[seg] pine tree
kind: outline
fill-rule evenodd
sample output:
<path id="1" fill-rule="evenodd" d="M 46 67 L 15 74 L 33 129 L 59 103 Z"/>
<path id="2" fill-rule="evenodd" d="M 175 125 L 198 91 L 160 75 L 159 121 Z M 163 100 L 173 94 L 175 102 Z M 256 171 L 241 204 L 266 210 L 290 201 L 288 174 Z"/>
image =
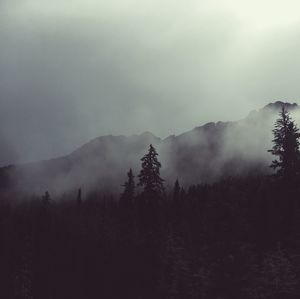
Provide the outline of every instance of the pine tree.
<path id="1" fill-rule="evenodd" d="M 126 255 L 130 255 L 130 250 L 128 249 L 132 243 L 135 235 L 135 216 L 134 204 L 135 188 L 135 184 L 133 172 L 131 167 L 127 174 L 128 178 L 126 182 L 123 184 L 124 190 L 120 197 L 119 206 L 120 207 L 119 214 L 120 236 L 119 241 L 120 239 L 120 245 L 123 249 L 122 254 L 124 254 L 123 259 L 126 266 L 128 262 L 126 256 Z"/>
<path id="2" fill-rule="evenodd" d="M 152 144 L 149 147 L 148 153 L 141 159 L 142 163 L 142 168 L 138 177 L 139 177 L 139 182 L 138 186 L 140 186 L 144 188 L 144 193 L 150 195 L 162 195 L 164 192 L 164 188 L 163 184 L 164 180 L 160 177 L 160 172 L 161 164 L 158 160 L 157 158 L 158 154 Z"/>
<path id="3" fill-rule="evenodd" d="M 286 110 L 284 104 L 278 118 L 275 123 L 275 128 L 273 129 L 274 139 L 272 140 L 274 144 L 272 149 L 268 151 L 279 158 L 279 160 L 275 159 L 270 166 L 272 168 L 276 170 L 278 175 L 286 179 L 290 179 L 294 177 L 297 173 L 299 169 L 299 159 L 300 155 L 299 148 L 299 136 L 300 138 L 299 130 L 292 119 L 288 111 Z"/>
<path id="4" fill-rule="evenodd" d="M 131 168 L 130 169 L 128 173 L 127 172 L 128 180 L 123 184 L 124 190 L 121 196 L 120 201 L 121 205 L 125 205 L 127 206 L 131 205 L 135 194 L 135 185 L 133 172 Z"/>
<path id="5" fill-rule="evenodd" d="M 179 202 L 180 196 L 180 191 L 181 191 L 178 179 L 175 181 L 173 193 L 173 198 L 174 202 L 177 202 L 175 203 Z"/>

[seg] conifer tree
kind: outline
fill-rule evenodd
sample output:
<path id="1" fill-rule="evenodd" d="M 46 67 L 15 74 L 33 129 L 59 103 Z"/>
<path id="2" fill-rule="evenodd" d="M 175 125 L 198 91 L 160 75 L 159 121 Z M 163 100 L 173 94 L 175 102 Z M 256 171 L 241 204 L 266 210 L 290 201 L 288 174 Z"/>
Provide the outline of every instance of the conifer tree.
<path id="1" fill-rule="evenodd" d="M 164 188 L 163 184 L 164 180 L 161 178 L 160 173 L 161 164 L 158 160 L 157 158 L 158 154 L 152 144 L 149 146 L 148 153 L 141 159 L 142 163 L 142 168 L 138 177 L 139 177 L 139 182 L 138 186 L 140 186 L 144 188 L 144 193 L 150 195 L 162 195 L 164 192 Z"/>
<path id="2" fill-rule="evenodd" d="M 286 110 L 284 104 L 278 118 L 275 123 L 275 127 L 273 130 L 274 137 L 273 142 L 273 148 L 268 151 L 279 158 L 274 160 L 270 166 L 270 167 L 276 170 L 278 175 L 286 179 L 290 179 L 294 177 L 297 173 L 299 169 L 299 159 L 300 155 L 299 148 L 299 136 L 300 138 L 299 130 L 292 119 L 288 111 Z"/>
<path id="3" fill-rule="evenodd" d="M 121 204 L 126 205 L 131 205 L 134 197 L 135 191 L 135 185 L 133 172 L 131 168 L 130 169 L 128 173 L 127 172 L 128 180 L 123 184 L 124 190 L 120 198 Z"/>
<path id="4" fill-rule="evenodd" d="M 173 198 L 174 202 L 178 202 L 180 198 L 180 191 L 181 191 L 178 179 L 175 181 L 173 193 Z"/>

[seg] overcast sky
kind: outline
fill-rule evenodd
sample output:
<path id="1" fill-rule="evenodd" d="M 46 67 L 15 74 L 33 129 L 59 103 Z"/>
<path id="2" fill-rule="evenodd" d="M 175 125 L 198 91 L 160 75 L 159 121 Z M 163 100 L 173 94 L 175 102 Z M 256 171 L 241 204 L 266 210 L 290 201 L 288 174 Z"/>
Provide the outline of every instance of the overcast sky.
<path id="1" fill-rule="evenodd" d="M 0 164 L 43 159 L 66 154 L 92 138 L 110 133 L 115 135 L 141 133 L 147 130 L 161 137 L 178 134 L 209 121 L 235 120 L 245 117 L 250 110 L 257 109 L 272 101 L 281 100 L 296 102 L 300 96 L 300 3 L 295 0 L 276 1 L 252 0 L 180 0 L 0 0 Z"/>

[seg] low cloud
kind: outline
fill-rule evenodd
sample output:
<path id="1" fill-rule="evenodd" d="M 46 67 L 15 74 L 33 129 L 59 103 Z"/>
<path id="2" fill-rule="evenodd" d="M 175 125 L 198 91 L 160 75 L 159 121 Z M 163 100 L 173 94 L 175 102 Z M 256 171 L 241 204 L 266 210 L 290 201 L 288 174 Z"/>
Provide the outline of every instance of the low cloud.
<path id="1" fill-rule="evenodd" d="M 150 131 L 162 137 L 183 132 L 209 121 L 242 119 L 250 110 L 258 108 L 273 100 L 297 101 L 299 90 L 297 79 L 300 66 L 298 37 L 300 33 L 296 12 L 299 4 L 291 0 L 282 7 L 276 4 L 270 13 L 268 2 L 224 1 L 205 1 L 200 5 L 195 1 L 146 1 L 120 0 L 111 2 L 90 0 L 62 1 L 43 1 L 39 0 L 9 1 L 3 0 L 0 5 L 0 38 L 1 42 L 0 63 L 0 164 L 39 160 L 66 154 L 92 138 L 108 134 L 130 134 Z M 285 18 L 281 11 L 289 12 L 289 18 Z"/>

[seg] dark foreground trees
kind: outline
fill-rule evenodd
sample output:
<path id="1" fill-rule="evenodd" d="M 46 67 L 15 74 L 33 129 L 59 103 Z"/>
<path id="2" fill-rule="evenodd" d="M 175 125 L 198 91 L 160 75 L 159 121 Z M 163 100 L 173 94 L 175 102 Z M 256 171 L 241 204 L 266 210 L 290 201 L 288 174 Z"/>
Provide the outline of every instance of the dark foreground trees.
<path id="1" fill-rule="evenodd" d="M 113 299 L 117 298 L 146 299 L 300 299 L 300 261 L 299 256 L 300 234 L 300 185 L 294 184 L 289 187 L 266 176 L 246 178 L 231 178 L 209 185 L 194 185 L 184 190 L 177 180 L 172 191 L 165 191 L 160 173 L 160 165 L 155 148 L 151 145 L 148 152 L 142 159 L 142 167 L 139 177 L 140 192 L 136 190 L 132 169 L 128 172 L 123 192 L 119 199 L 109 195 L 98 193 L 84 194 L 80 191 L 64 195 L 62 199 L 51 197 L 48 192 L 43 196 L 17 205 L 0 199 L 0 298 L 11 299 L 67 299 L 92 299 L 96 298 Z M 298 146 L 298 132 L 284 109 L 274 131 L 275 137 L 272 153 L 280 158 L 274 164 L 283 178 L 297 175 L 296 165 Z"/>
<path id="2" fill-rule="evenodd" d="M 285 188 L 264 177 L 250 179 L 231 179 L 214 184 L 193 186 L 174 197 L 172 191 L 167 195 L 167 199 L 159 203 L 162 221 L 156 222 L 154 215 L 146 220 L 153 222 L 146 230 L 141 221 L 145 211 L 139 207 L 139 196 L 135 195 L 129 209 L 124 209 L 116 199 L 99 194 L 82 194 L 82 203 L 78 206 L 77 193 L 65 195 L 64 199 L 52 197 L 50 204 L 44 205 L 40 197 L 16 206 L 1 202 L 0 207 L 0 289 L 1 299 L 21 298 L 90 299 L 97 298 L 164 299 L 168 298 L 183 299 L 254 299 L 258 298 L 273 299 L 298 299 L 300 294 L 299 276 L 300 262 L 299 257 L 300 231 L 299 218 L 300 206 L 299 202 L 300 186 L 294 188 L 287 194 Z"/>

